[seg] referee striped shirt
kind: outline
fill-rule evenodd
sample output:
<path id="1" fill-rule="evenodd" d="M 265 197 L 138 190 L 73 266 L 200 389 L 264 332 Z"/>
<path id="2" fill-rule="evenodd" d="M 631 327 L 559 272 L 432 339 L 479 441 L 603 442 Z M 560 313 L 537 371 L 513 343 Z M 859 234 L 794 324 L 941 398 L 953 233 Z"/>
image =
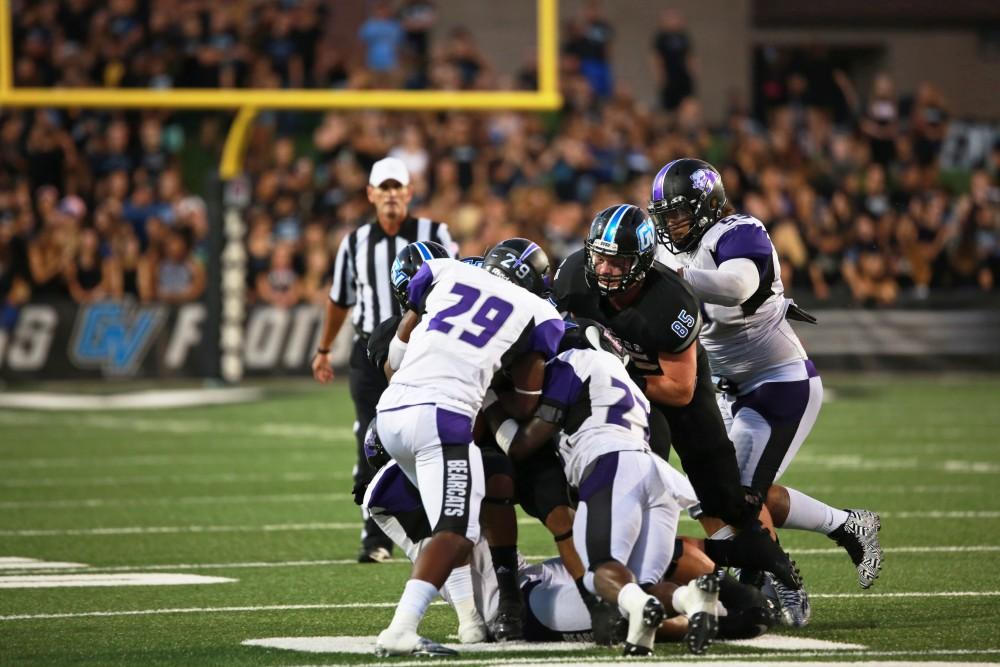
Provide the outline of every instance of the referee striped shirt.
<path id="1" fill-rule="evenodd" d="M 395 236 L 387 235 L 375 219 L 363 225 L 349 234 L 341 243 L 336 256 L 333 281 L 330 292 L 330 300 L 344 308 L 353 307 L 352 321 L 356 334 L 370 335 L 378 324 L 392 316 L 400 314 L 400 308 L 391 292 L 390 270 L 397 253 L 408 244 L 417 241 L 434 241 L 445 247 L 450 254 L 454 254 L 453 243 L 446 224 L 425 218 L 407 217 Z"/>

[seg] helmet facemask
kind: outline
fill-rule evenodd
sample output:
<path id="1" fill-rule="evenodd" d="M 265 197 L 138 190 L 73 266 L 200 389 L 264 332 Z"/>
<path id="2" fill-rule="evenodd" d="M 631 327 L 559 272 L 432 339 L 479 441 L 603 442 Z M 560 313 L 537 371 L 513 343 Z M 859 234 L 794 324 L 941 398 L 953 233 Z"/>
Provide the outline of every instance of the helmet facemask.
<path id="1" fill-rule="evenodd" d="M 607 244 L 601 241 L 592 241 L 588 240 L 585 245 L 586 259 L 586 274 L 590 283 L 597 287 L 598 291 L 605 296 L 625 292 L 643 279 L 652 262 L 652 254 L 646 257 L 639 253 L 622 253 L 607 247 L 614 244 Z"/>
<path id="2" fill-rule="evenodd" d="M 677 197 L 669 203 L 665 200 L 652 201 L 647 209 L 654 223 L 659 241 L 673 254 L 678 254 L 686 252 L 694 247 L 709 224 L 709 219 L 705 217 L 697 217 L 698 209 L 702 208 L 701 203 L 694 207 L 682 197 Z"/>

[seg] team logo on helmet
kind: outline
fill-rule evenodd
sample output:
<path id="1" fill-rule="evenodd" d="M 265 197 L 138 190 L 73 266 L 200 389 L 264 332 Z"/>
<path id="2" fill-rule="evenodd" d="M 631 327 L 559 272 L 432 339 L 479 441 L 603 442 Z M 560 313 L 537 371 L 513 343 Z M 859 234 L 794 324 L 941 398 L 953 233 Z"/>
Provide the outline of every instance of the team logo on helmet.
<path id="1" fill-rule="evenodd" d="M 707 194 L 711 192 L 720 178 L 719 174 L 711 170 L 703 169 L 699 169 L 691 174 L 690 179 L 694 188 L 699 190 Z"/>

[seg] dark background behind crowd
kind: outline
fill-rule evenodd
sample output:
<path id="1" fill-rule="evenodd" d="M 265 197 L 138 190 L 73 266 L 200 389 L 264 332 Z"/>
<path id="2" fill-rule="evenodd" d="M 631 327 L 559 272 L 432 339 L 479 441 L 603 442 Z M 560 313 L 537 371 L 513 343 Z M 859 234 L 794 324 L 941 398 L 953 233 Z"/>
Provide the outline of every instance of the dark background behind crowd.
<path id="1" fill-rule="evenodd" d="M 283 307 L 326 299 L 333 255 L 341 237 L 371 212 L 364 193 L 371 164 L 387 154 L 405 161 L 416 186 L 412 212 L 448 222 L 462 254 L 479 254 L 494 242 L 517 235 L 538 239 L 556 261 L 580 246 L 593 212 L 620 201 L 645 204 L 651 177 L 662 164 L 681 155 L 701 156 L 719 166 L 732 204 L 766 223 L 781 257 L 786 289 L 799 300 L 875 307 L 924 303 L 926 299 L 956 301 L 994 292 L 1000 269 L 1000 141 L 969 159 L 970 128 L 951 116 L 948 101 L 932 80 L 902 91 L 884 71 L 861 90 L 836 52 L 817 48 L 761 47 L 754 52 L 751 97 L 732 96 L 721 123 L 709 123 L 700 100 L 697 51 L 680 11 L 666 8 L 634 42 L 647 51 L 658 104 L 648 106 L 615 80 L 610 54 L 616 39 L 614 22 L 598 3 L 563 18 L 560 81 L 566 104 L 555 113 L 394 113 L 375 111 L 317 114 L 265 112 L 253 126 L 246 163 L 254 194 L 246 216 L 249 300 Z M 202 190 L 221 150 L 230 114 L 129 111 L 0 109 L 0 326 L 10 326 L 27 300 L 68 299 L 85 303 L 109 297 L 175 303 L 199 299 L 204 291 L 208 220 Z M 477 90 L 536 88 L 534 54 L 502 73 L 483 51 L 472 28 L 439 29 L 440 13 L 431 1 L 372 2 L 352 41 L 339 39 L 326 3 L 315 0 L 264 0 L 236 3 L 195 0 L 43 0 L 14 3 L 15 86 L 39 87 L 217 87 Z"/>

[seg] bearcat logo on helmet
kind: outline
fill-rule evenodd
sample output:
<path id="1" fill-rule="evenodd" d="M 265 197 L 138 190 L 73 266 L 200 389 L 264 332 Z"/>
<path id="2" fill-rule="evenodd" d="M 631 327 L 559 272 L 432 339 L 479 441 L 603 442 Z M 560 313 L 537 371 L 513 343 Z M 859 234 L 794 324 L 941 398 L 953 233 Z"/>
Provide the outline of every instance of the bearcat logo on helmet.
<path id="1" fill-rule="evenodd" d="M 705 169 L 699 169 L 691 174 L 690 179 L 692 183 L 693 187 L 707 194 L 712 191 L 719 179 L 719 174 L 711 170 Z"/>

